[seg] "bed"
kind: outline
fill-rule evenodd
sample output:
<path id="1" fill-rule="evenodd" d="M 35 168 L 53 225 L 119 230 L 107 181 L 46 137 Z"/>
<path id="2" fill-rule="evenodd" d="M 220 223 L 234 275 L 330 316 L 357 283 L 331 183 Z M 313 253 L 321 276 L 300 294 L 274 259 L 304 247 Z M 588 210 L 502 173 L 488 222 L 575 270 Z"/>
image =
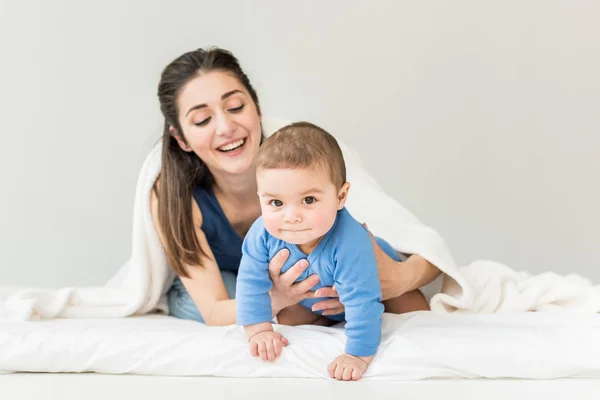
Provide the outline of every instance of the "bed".
<path id="1" fill-rule="evenodd" d="M 369 371 L 360 382 L 338 382 L 326 377 L 326 364 L 344 348 L 343 326 L 327 327 L 276 327 L 291 340 L 281 358 L 275 363 L 265 363 L 249 356 L 241 330 L 236 327 L 213 327 L 160 315 L 112 319 L 61 319 L 20 322 L 0 321 L 0 386 L 7 399 L 73 399 L 142 398 L 146 400 L 200 396 L 211 399 L 230 398 L 268 398 L 285 395 L 285 399 L 305 399 L 316 394 L 321 398 L 331 394 L 345 399 L 382 398 L 470 398 L 503 399 L 512 398 L 577 399 L 596 398 L 600 385 L 600 315 L 592 313 L 543 313 L 440 315 L 429 312 L 418 312 L 399 316 L 384 314 L 382 346 Z"/>
<path id="2" fill-rule="evenodd" d="M 327 364 L 343 351 L 345 340 L 342 324 L 332 327 L 303 326 L 299 327 L 276 326 L 290 341 L 281 358 L 274 363 L 265 363 L 249 355 L 241 327 L 213 327 L 161 315 L 111 319 L 61 319 L 19 322 L 0 321 L 0 370 L 8 374 L 16 372 L 52 372 L 124 374 L 189 377 L 268 378 L 304 378 L 330 381 L 326 371 Z M 448 378 L 514 378 L 523 379 L 600 378 L 600 315 L 592 313 L 543 313 L 440 315 L 429 312 L 418 312 L 402 315 L 384 314 L 382 343 L 376 357 L 362 381 L 390 380 L 401 381 Z"/>

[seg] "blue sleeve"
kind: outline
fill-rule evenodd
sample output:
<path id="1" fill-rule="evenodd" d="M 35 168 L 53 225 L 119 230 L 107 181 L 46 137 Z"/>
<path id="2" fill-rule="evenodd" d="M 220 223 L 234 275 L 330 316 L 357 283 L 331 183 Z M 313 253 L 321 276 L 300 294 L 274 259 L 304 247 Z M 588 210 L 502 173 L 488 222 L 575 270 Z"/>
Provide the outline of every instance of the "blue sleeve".
<path id="1" fill-rule="evenodd" d="M 242 249 L 242 256 L 238 272 L 236 287 L 236 303 L 237 325 L 241 325 L 245 326 L 265 322 L 270 322 L 272 319 L 272 312 L 271 299 L 269 293 L 272 286 L 268 271 L 268 258 L 269 254 L 267 245 L 268 235 L 262 222 L 262 218 L 259 218 L 252 226 L 244 239 Z"/>
<path id="2" fill-rule="evenodd" d="M 346 239 L 339 244 L 336 251 L 335 260 L 334 281 L 342 303 L 345 308 L 346 330 L 346 353 L 357 356 L 372 356 L 377 352 L 381 339 L 381 328 L 382 322 L 381 317 L 385 307 L 381 302 L 381 289 L 373 246 L 368 232 L 361 225 L 360 229 L 354 230 L 350 240 Z"/>

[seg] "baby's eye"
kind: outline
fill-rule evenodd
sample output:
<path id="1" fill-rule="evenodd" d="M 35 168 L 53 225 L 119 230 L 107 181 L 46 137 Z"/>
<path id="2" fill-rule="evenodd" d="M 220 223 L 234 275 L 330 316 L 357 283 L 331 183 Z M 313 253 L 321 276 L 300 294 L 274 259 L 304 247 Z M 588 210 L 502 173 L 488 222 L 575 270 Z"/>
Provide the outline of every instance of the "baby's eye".
<path id="1" fill-rule="evenodd" d="M 303 198 L 303 202 L 306 204 L 311 204 L 315 202 L 317 200 L 314 197 L 310 196 Z"/>
<path id="2" fill-rule="evenodd" d="M 277 207 L 277 208 L 282 206 L 283 205 L 282 201 L 275 199 L 276 200 L 271 200 L 270 203 L 272 206 Z"/>

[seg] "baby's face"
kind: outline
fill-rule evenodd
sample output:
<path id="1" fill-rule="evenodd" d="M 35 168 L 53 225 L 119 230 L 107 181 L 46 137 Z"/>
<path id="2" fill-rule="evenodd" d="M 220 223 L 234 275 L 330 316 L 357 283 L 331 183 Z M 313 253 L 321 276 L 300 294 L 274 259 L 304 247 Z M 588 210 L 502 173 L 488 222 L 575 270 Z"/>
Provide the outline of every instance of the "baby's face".
<path id="1" fill-rule="evenodd" d="M 347 182 L 341 189 L 336 188 L 331 179 L 329 172 L 323 168 L 316 169 L 268 169 L 258 171 L 257 176 L 258 193 L 260 200 L 264 226 L 271 235 L 289 243 L 311 247 L 319 241 L 333 226 L 338 210 L 343 208 L 347 196 L 348 186 Z"/>

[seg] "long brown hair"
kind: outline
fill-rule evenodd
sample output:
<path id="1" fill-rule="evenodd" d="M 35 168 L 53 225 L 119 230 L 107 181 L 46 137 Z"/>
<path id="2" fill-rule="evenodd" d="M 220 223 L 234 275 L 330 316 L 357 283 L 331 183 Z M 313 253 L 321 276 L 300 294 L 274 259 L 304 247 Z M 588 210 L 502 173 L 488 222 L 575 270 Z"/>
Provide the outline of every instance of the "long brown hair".
<path id="1" fill-rule="evenodd" d="M 213 184 L 213 177 L 203 161 L 193 152 L 182 151 L 170 130 L 171 126 L 185 142 L 178 118 L 179 113 L 177 100 L 179 95 L 187 83 L 202 73 L 218 70 L 229 73 L 236 77 L 249 93 L 260 113 L 258 97 L 247 76 L 241 68 L 237 59 L 231 52 L 217 48 L 199 49 L 185 53 L 173 61 L 163 70 L 158 88 L 158 94 L 161 111 L 165 119 L 162 140 L 162 159 L 158 197 L 158 219 L 168 260 L 174 271 L 181 276 L 190 277 L 184 265 L 201 265 L 201 257 L 207 254 L 202 250 L 195 231 L 192 210 L 193 188 L 199 185 L 205 187 Z"/>

